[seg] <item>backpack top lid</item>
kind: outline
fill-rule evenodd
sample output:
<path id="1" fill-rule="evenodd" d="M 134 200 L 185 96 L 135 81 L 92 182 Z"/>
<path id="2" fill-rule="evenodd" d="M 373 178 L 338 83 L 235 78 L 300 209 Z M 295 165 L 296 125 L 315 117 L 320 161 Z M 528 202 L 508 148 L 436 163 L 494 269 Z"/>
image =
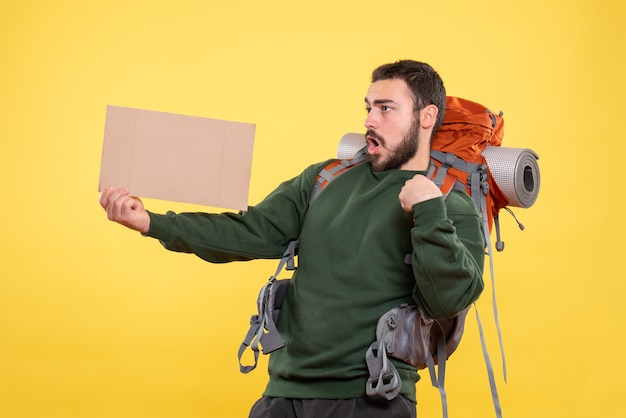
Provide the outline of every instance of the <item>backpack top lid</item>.
<path id="1" fill-rule="evenodd" d="M 446 111 L 442 125 L 433 137 L 430 149 L 452 153 L 467 162 L 473 162 L 480 163 L 485 162 L 480 153 L 488 146 L 500 146 L 503 138 L 504 124 L 502 113 L 495 114 L 481 104 L 457 97 L 446 96 Z"/>

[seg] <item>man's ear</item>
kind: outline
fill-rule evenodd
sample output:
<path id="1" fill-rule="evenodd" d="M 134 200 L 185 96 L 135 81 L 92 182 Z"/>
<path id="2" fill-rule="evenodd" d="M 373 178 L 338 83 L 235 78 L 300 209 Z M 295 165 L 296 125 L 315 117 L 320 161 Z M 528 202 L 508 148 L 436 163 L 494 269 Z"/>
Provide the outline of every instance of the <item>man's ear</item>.
<path id="1" fill-rule="evenodd" d="M 430 104 L 432 105 L 428 105 L 420 110 L 419 118 L 420 116 L 420 124 L 422 128 L 427 129 L 432 128 L 437 120 L 438 110 L 437 106 Z"/>

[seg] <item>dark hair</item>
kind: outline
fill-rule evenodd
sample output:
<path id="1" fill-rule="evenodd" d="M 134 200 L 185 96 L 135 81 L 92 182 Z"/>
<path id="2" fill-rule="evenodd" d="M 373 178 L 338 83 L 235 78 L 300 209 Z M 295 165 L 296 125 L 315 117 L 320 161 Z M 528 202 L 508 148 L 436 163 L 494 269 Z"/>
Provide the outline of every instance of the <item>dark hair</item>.
<path id="1" fill-rule="evenodd" d="M 433 135 L 441 125 L 445 114 L 446 104 L 446 92 L 443 81 L 435 70 L 428 64 L 412 60 L 400 60 L 394 63 L 386 64 L 380 66 L 373 71 L 372 76 L 372 82 L 389 79 L 401 79 L 405 81 L 412 92 L 414 97 L 414 111 L 418 112 L 426 106 L 431 104 L 437 106 L 438 110 L 437 119 L 432 131 Z"/>

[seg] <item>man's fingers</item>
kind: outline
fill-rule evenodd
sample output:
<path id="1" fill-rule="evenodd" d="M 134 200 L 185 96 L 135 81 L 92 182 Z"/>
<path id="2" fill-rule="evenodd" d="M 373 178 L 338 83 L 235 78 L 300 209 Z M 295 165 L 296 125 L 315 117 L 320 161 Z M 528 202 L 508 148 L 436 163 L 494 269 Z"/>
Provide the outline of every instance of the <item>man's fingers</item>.
<path id="1" fill-rule="evenodd" d="M 401 190 L 399 197 L 402 208 L 409 213 L 415 204 L 441 196 L 442 194 L 440 190 L 433 182 L 422 175 L 417 175 L 406 181 L 405 184 Z"/>
<path id="2" fill-rule="evenodd" d="M 122 217 L 128 216 L 137 206 L 137 201 L 135 198 L 125 195 L 124 195 L 118 200 L 120 201 L 119 210 L 119 215 Z"/>
<path id="3" fill-rule="evenodd" d="M 101 203 L 107 214 L 108 219 L 113 221 L 118 220 L 121 215 L 130 212 L 125 208 L 134 201 L 132 198 L 128 196 L 128 189 L 124 188 L 117 189 L 109 188 L 102 193 Z"/>
<path id="4" fill-rule="evenodd" d="M 114 189 L 110 186 L 105 188 L 103 192 L 101 194 L 99 200 L 100 205 L 106 210 L 107 202 Z"/>
<path id="5" fill-rule="evenodd" d="M 148 213 L 145 210 L 142 202 L 140 198 L 129 195 L 130 191 L 126 188 L 116 189 L 112 187 L 107 187 L 102 193 L 99 200 L 100 204 L 104 209 L 109 220 L 115 222 L 132 229 L 142 232 L 148 231 L 150 222 Z"/>

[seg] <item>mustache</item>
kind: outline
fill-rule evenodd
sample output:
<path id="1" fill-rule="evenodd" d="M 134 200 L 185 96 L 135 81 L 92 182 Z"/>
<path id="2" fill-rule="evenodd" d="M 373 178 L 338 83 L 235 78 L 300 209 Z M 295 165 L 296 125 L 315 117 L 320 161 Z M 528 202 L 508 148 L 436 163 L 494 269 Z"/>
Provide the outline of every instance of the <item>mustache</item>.
<path id="1" fill-rule="evenodd" d="M 373 130 L 372 129 L 368 129 L 365 134 L 366 137 L 369 137 L 368 136 L 376 140 L 379 144 L 380 145 L 384 145 L 386 141 L 385 140 L 383 137 L 378 134 Z"/>

